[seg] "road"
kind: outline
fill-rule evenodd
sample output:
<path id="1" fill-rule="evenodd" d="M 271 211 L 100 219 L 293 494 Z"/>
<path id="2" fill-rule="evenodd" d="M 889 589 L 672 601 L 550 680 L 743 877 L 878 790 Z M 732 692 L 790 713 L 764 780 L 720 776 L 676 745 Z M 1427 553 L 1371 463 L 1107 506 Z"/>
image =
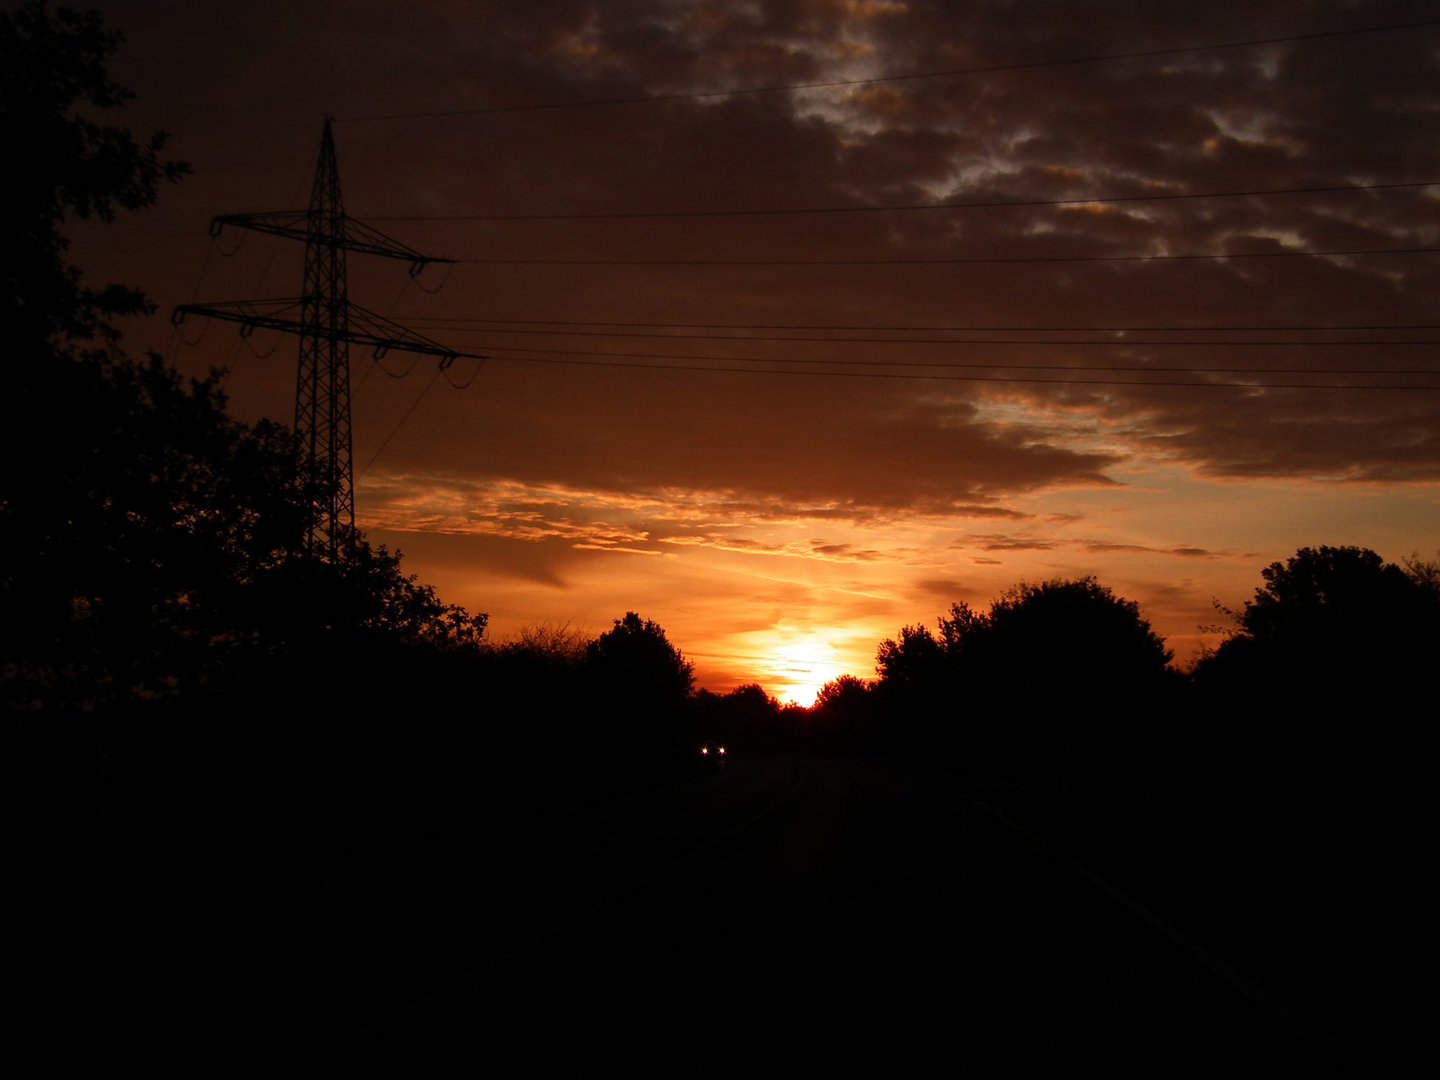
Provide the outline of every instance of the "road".
<path id="1" fill-rule="evenodd" d="M 337 1055 L 355 1065 L 408 1068 L 457 1062 L 514 1076 L 956 1075 L 1051 1076 L 1089 1068 L 1114 1076 L 1365 1075 L 1318 1034 L 1246 995 L 1069 866 L 979 811 L 965 793 L 917 774 L 863 762 L 779 757 L 739 758 L 697 779 L 422 842 L 148 898 L 83 935 L 57 928 L 35 937 L 30 962 L 52 961 L 35 982 L 27 1025 L 69 1056 L 139 1056 L 205 1062 Z"/>

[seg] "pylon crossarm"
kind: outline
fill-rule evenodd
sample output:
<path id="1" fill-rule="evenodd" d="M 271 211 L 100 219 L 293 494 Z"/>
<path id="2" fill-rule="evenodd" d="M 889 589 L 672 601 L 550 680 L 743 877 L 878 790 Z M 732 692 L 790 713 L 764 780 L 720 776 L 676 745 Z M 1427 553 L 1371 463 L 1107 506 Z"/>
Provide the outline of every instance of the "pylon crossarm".
<path id="1" fill-rule="evenodd" d="M 235 214 L 219 215 L 212 219 L 209 232 L 212 237 L 219 237 L 227 226 L 269 233 L 292 239 L 307 240 L 309 233 L 307 214 L 302 211 L 254 214 Z"/>
<path id="2" fill-rule="evenodd" d="M 344 222 L 347 250 L 404 260 L 420 266 L 432 263 L 454 263 L 454 259 L 427 256 L 354 218 L 346 216 Z"/>
<path id="3" fill-rule="evenodd" d="M 433 340 L 375 313 L 354 304 L 350 304 L 351 333 L 357 335 L 352 341 L 369 344 L 376 348 L 377 356 L 390 349 L 440 357 L 446 368 L 459 354 L 456 350 Z"/>
<path id="4" fill-rule="evenodd" d="M 285 313 L 299 310 L 302 302 L 300 298 L 179 305 L 172 312 L 172 322 L 179 325 L 189 314 L 239 323 L 248 329 L 265 328 L 295 333 L 303 332 L 303 325 L 297 320 L 285 317 Z"/>
<path id="5" fill-rule="evenodd" d="M 220 215 L 211 220 L 210 235 L 217 238 L 227 226 L 262 232 L 308 243 L 315 242 L 329 247 L 334 241 L 331 236 L 314 230 L 309 213 L 302 211 Z M 339 245 L 348 251 L 402 260 L 412 263 L 412 275 L 430 263 L 454 263 L 452 259 L 427 256 L 355 219 L 345 216 L 343 220 L 343 242 Z"/>
<path id="6" fill-rule="evenodd" d="M 348 311 L 348 328 L 343 331 L 324 333 L 324 337 L 373 348 L 379 356 L 389 351 L 402 351 L 439 357 L 446 367 L 459 355 L 457 351 L 357 305 L 350 304 Z M 315 333 L 315 328 L 286 314 L 299 310 L 303 302 L 300 298 L 260 301 L 246 301 L 180 305 L 173 310 L 172 321 L 179 324 L 188 314 L 240 323 L 245 331 L 261 328 L 296 334 Z"/>

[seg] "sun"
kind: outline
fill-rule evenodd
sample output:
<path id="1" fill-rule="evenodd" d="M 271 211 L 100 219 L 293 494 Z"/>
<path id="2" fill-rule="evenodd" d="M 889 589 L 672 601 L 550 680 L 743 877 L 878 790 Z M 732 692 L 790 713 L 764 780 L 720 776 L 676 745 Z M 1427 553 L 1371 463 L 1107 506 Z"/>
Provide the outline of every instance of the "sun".
<path id="1" fill-rule="evenodd" d="M 810 638 L 790 639 L 775 648 L 770 677 L 774 696 L 783 703 L 810 707 L 825 684 L 845 673 L 845 668 L 832 646 L 821 640 Z"/>

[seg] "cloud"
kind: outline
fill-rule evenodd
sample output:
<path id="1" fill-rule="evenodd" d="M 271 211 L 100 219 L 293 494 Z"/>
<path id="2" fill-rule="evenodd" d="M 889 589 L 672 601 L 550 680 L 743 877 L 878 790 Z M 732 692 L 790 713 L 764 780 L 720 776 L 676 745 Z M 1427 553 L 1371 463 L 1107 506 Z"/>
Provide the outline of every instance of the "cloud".
<path id="1" fill-rule="evenodd" d="M 1028 536 L 1012 536 L 1001 534 L 974 534 L 955 540 L 951 546 L 963 548 L 978 548 L 985 551 L 1049 551 L 1061 546 L 1062 541 Z"/>
<path id="2" fill-rule="evenodd" d="M 1216 553 L 1198 547 L 1181 547 L 1159 548 L 1145 545 L 1116 543 L 1091 540 L 1080 542 L 1076 545 L 1082 550 L 1094 554 L 1134 553 L 1139 554 L 1164 554 L 1182 558 L 1193 558 L 1210 559 L 1218 557 Z"/>
<path id="3" fill-rule="evenodd" d="M 1440 266 L 1433 253 L 1288 258 L 1294 251 L 1423 248 L 1440 244 L 1435 187 L 1273 194 L 1269 191 L 1429 180 L 1440 174 L 1434 30 L 1363 34 L 1107 62 L 1021 66 L 1410 20 L 1407 5 L 1361 0 L 1344 12 L 1223 0 L 1186 9 L 1101 0 L 1060 16 L 1025 5 L 871 0 L 521 2 L 473 6 L 414 0 L 399 20 L 391 3 L 177 5 L 130 0 L 113 20 L 128 36 L 116 74 L 140 93 L 125 123 L 169 130 L 196 173 L 150 211 L 99 235 L 77 225 L 74 251 L 96 279 L 142 283 L 160 305 L 297 292 L 303 253 L 251 236 L 232 259 L 202 258 L 211 216 L 303 205 L 322 115 L 332 112 L 347 209 L 420 250 L 470 261 L 411 283 L 400 263 L 351 257 L 351 299 L 489 360 L 460 360 L 443 378 L 352 353 L 359 518 L 404 543 L 446 580 L 473 582 L 459 562 L 466 551 L 518 610 L 517 581 L 599 611 L 624 590 L 688 589 L 686 610 L 714 607 L 762 621 L 788 601 L 864 621 L 827 589 L 900 597 L 975 575 L 1143 566 L 1154 596 L 1183 558 L 1193 599 L 1246 550 L 1284 557 L 1244 527 L 1237 493 L 1259 484 L 1277 503 L 1310 486 L 1368 493 L 1366 527 L 1402 547 L 1429 550 L 1413 499 L 1440 481 L 1440 392 L 1430 328 Z M 255 360 L 223 328 L 169 356 L 193 375 L 223 364 L 237 415 L 292 416 L 294 350 Z M 602 214 L 1049 201 L 1069 206 L 591 220 L 460 220 L 470 215 Z M 549 109 L 538 106 L 954 70 L 988 71 L 800 91 Z M 1191 515 L 1133 479 L 1183 476 Z M 171 328 L 160 319 L 129 330 L 131 347 L 167 349 Z M 780 564 L 825 586 L 755 584 Z M 1266 257 L 1100 262 L 1096 258 L 1205 253 Z M 686 266 L 583 266 L 593 259 L 690 259 Z M 1330 505 L 1305 528 L 1342 531 L 1354 518 Z M 1250 191 L 1234 197 L 1113 202 L 1096 198 Z M 576 265 L 490 264 L 495 259 L 576 259 Z M 891 259 L 1008 261 L 885 264 Z"/>

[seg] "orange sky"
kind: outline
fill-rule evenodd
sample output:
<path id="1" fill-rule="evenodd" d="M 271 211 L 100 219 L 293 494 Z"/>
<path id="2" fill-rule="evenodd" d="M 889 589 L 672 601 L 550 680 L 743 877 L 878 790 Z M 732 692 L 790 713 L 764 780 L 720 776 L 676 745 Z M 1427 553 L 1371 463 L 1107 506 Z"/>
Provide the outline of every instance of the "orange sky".
<path id="1" fill-rule="evenodd" d="M 1214 598 L 1235 606 L 1252 592 L 1262 566 L 1308 544 L 1365 544 L 1392 560 L 1440 550 L 1440 383 L 1434 338 L 1435 253 L 1289 257 L 1290 253 L 1436 247 L 1438 186 L 1106 203 L 1103 198 L 1437 182 L 1440 26 L 1187 52 L 1178 48 L 1417 22 L 1435 13 L 1424 3 L 1086 4 L 1067 20 L 1038 5 L 813 0 L 766 3 L 408 3 L 174 5 L 131 0 L 99 6 L 129 37 L 115 74 L 139 93 L 123 122 L 167 129 L 196 173 L 144 215 L 76 238 L 77 263 L 148 289 L 159 305 L 299 294 L 299 247 L 230 231 L 211 249 L 206 225 L 218 213 L 302 208 L 325 112 L 333 115 L 347 210 L 416 248 L 462 261 L 410 283 L 402 265 L 351 256 L 351 299 L 490 360 L 462 362 L 440 379 L 431 360 L 353 355 L 358 520 L 446 598 L 489 613 L 495 638 L 544 621 L 600 632 L 628 609 L 660 623 L 715 690 L 757 680 L 779 698 L 808 702 L 819 683 L 844 671 L 869 677 L 878 640 L 962 600 L 982 606 L 1018 580 L 1092 574 L 1140 606 L 1183 661 L 1196 651 Z M 237 416 L 291 416 L 295 342 L 190 320 L 176 337 L 163 317 L 129 328 L 130 346 L 157 348 L 185 371 L 223 363 Z M 966 74 L 797 91 L 560 108 L 534 106 L 960 70 Z M 790 214 L 752 211 L 913 206 L 937 201 L 1030 206 Z M 1153 57 L 1043 66 L 1037 62 L 1149 51 Z M 1261 258 L 1138 261 L 1129 257 L 1204 253 Z M 732 216 L 554 217 L 723 211 Z"/>

